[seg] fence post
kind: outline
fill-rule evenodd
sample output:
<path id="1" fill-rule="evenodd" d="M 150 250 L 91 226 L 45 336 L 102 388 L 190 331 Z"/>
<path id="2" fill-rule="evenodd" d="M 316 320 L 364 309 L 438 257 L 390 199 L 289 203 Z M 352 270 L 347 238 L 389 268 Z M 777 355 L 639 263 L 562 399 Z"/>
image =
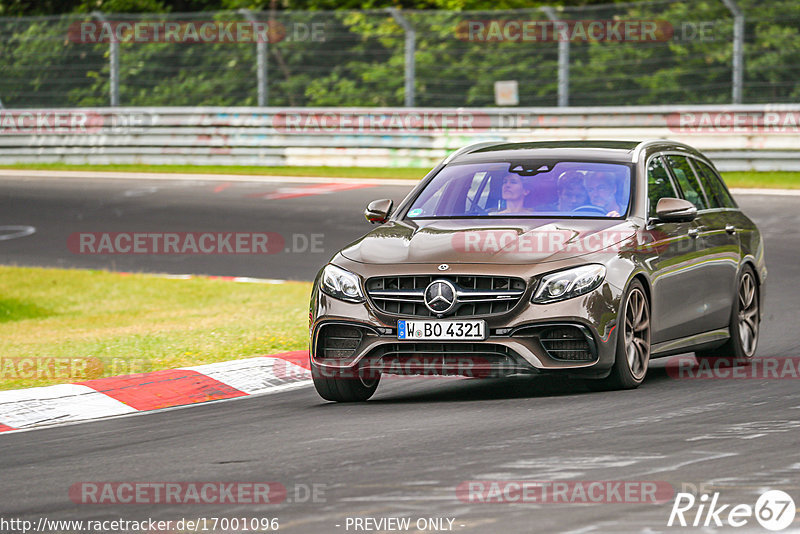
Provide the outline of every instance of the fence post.
<path id="1" fill-rule="evenodd" d="M 732 100 L 734 104 L 742 104 L 743 76 L 744 32 L 745 19 L 744 14 L 738 5 L 735 0 L 722 0 L 725 5 L 734 16 L 733 49 L 733 56 L 732 60 L 733 64 L 732 85 Z"/>
<path id="2" fill-rule="evenodd" d="M 115 36 L 114 28 L 111 25 L 108 32 L 111 36 L 109 44 L 110 94 L 110 103 L 111 107 L 116 107 L 120 105 L 119 98 L 119 43 Z M 98 11 L 93 11 L 92 15 L 105 25 L 109 23 L 104 14 Z"/>
<path id="3" fill-rule="evenodd" d="M 570 44 L 569 40 L 559 38 L 558 47 L 558 107 L 565 107 L 569 106 L 569 73 L 570 51 Z M 540 9 L 544 12 L 550 21 L 554 23 L 553 35 L 557 35 L 555 25 L 559 19 L 556 14 L 554 8 L 550 6 L 542 6 Z"/>
<path id="4" fill-rule="evenodd" d="M 267 48 L 270 29 L 268 25 L 264 33 L 263 38 L 259 37 L 259 32 L 253 32 L 257 41 L 256 45 L 257 51 L 257 96 L 258 106 L 263 107 L 268 106 L 268 50 Z M 252 12 L 248 9 L 243 8 L 238 11 L 245 16 L 245 18 L 255 26 L 258 21 Z"/>
<path id="5" fill-rule="evenodd" d="M 412 108 L 415 104 L 415 47 L 416 33 L 413 27 L 397 8 L 388 8 L 391 14 L 395 20 L 403 29 L 405 33 L 405 72 L 404 105 Z"/>

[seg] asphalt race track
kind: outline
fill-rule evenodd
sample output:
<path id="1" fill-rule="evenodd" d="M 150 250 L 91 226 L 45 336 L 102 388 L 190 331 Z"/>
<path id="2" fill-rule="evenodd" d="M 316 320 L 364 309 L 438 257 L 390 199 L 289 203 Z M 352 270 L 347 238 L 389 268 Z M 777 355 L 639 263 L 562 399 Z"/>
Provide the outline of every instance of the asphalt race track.
<path id="1" fill-rule="evenodd" d="M 459 499 L 455 489 L 465 481 L 664 481 L 677 490 L 696 488 L 719 495 L 720 504 L 754 504 L 763 490 L 782 489 L 800 503 L 800 384 L 797 380 L 680 380 L 667 375 L 663 361 L 655 361 L 642 388 L 625 392 L 591 393 L 580 385 L 550 380 L 385 379 L 372 400 L 358 405 L 323 403 L 312 388 L 154 413 L 0 436 L 0 516 L 28 519 L 86 519 L 279 518 L 281 532 L 355 532 L 353 518 L 411 517 L 453 519 L 452 532 L 724 532 L 731 527 L 701 529 L 666 527 L 673 503 L 477 503 Z M 385 197 L 401 200 L 408 187 L 378 186 L 287 198 L 286 192 L 299 184 L 13 179 L 0 179 L 0 226 L 34 226 L 33 235 L 0 241 L 0 261 L 4 264 L 107 268 L 116 270 L 226 275 L 309 280 L 336 249 L 370 229 L 361 214 L 368 200 Z M 797 299 L 800 276 L 800 197 L 747 195 L 736 198 L 765 234 L 769 274 L 767 302 L 757 357 L 797 357 L 800 340 Z M 279 232 L 283 236 L 323 234 L 323 251 L 293 250 L 267 255 L 82 255 L 69 252 L 66 239 L 74 232 L 207 231 Z M 68 488 L 84 481 L 275 481 L 288 488 L 287 501 L 271 505 L 217 504 L 90 505 L 73 503 Z M 736 532 L 766 532 L 754 518 Z M 319 490 L 316 499 L 306 495 L 311 486 Z M 693 521 L 697 506 L 685 515 Z"/>
<path id="2" fill-rule="evenodd" d="M 340 184 L 320 184 L 183 181 L 78 180 L 63 178 L 54 180 L 27 178 L 19 180 L 2 178 L 0 184 L 0 238 L 6 226 L 35 226 L 36 233 L 28 237 L 1 241 L 0 257 L 5 264 L 38 265 L 181 274 L 185 273 L 287 279 L 312 280 L 319 269 L 338 249 L 369 230 L 363 211 L 369 201 L 384 197 L 402 200 L 411 187 L 361 187 L 333 192 Z M 269 232 L 281 234 L 284 246 L 273 254 L 152 255 L 132 254 L 84 254 L 68 249 L 69 235 L 83 232 L 165 233 L 182 232 Z"/>

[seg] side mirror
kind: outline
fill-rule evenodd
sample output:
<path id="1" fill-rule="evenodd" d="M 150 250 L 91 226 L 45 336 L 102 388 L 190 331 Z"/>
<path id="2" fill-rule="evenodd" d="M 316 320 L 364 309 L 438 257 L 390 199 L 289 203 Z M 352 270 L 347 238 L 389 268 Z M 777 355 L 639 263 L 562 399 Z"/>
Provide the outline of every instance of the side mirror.
<path id="1" fill-rule="evenodd" d="M 367 220 L 371 223 L 377 223 L 381 224 L 386 222 L 393 206 L 393 201 L 389 199 L 381 199 L 370 202 L 364 213 Z"/>
<path id="2" fill-rule="evenodd" d="M 656 209 L 656 215 L 658 220 L 662 222 L 689 222 L 695 219 L 697 215 L 697 208 L 691 203 L 683 199 L 665 197 L 659 200 Z"/>

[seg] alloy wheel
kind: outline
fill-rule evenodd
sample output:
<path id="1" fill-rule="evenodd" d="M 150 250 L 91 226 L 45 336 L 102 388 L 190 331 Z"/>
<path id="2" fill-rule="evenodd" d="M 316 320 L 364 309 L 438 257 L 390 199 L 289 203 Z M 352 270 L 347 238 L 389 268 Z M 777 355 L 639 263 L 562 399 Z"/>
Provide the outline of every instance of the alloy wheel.
<path id="1" fill-rule="evenodd" d="M 624 335 L 626 359 L 633 378 L 638 381 L 643 379 L 648 369 L 650 349 L 650 333 L 649 312 L 646 297 L 640 289 L 637 287 L 632 289 L 628 297 L 624 318 Z"/>
<path id="2" fill-rule="evenodd" d="M 739 333 L 742 350 L 745 356 L 749 358 L 754 354 L 758 338 L 759 323 L 758 312 L 758 302 L 755 284 L 752 274 L 749 272 L 745 272 L 740 282 L 738 294 L 739 304 Z"/>

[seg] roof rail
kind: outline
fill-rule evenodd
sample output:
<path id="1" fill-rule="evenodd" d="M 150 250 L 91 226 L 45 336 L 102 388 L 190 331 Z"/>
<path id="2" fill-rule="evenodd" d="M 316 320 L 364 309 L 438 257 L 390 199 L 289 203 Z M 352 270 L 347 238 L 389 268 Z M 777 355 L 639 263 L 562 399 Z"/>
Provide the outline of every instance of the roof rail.
<path id="1" fill-rule="evenodd" d="M 669 143 L 673 145 L 682 147 L 692 152 L 697 153 L 698 151 L 693 147 L 684 143 L 664 138 L 654 138 L 652 139 L 648 139 L 641 142 L 636 146 L 632 155 L 632 161 L 633 163 L 637 162 L 642 150 L 643 150 L 649 145 L 659 143 Z"/>
<path id="2" fill-rule="evenodd" d="M 669 140 L 661 138 L 652 138 L 640 142 L 635 148 L 632 155 L 632 162 L 635 163 L 637 162 L 641 153 L 648 145 L 653 144 L 659 142 L 668 142 Z"/>
<path id="3" fill-rule="evenodd" d="M 493 145 L 498 144 L 498 141 L 482 141 L 465 146 L 457 150 L 449 155 L 443 160 L 442 164 L 446 164 L 456 157 L 465 153 L 468 153 L 478 149 Z"/>

